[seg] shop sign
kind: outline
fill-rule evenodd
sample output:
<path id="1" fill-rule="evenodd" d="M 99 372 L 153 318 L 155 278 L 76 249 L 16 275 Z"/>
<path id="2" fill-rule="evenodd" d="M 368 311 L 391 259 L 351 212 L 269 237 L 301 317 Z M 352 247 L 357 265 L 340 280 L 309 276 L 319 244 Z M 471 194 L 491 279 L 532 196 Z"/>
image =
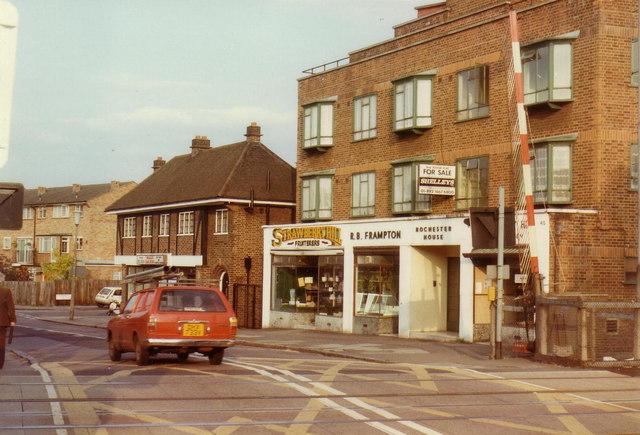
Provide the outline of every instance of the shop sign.
<path id="1" fill-rule="evenodd" d="M 342 246 L 341 233 L 341 229 L 333 226 L 320 226 L 318 227 L 282 228 L 277 228 L 273 230 L 272 247 L 302 248 L 307 247 L 317 247 Z"/>
<path id="2" fill-rule="evenodd" d="M 161 254 L 150 254 L 148 255 L 136 255 L 136 264 L 141 265 L 165 265 L 165 256 Z"/>
<path id="3" fill-rule="evenodd" d="M 455 178 L 456 166 L 440 165 L 420 164 L 418 167 L 418 194 L 440 195 L 455 196 Z"/>

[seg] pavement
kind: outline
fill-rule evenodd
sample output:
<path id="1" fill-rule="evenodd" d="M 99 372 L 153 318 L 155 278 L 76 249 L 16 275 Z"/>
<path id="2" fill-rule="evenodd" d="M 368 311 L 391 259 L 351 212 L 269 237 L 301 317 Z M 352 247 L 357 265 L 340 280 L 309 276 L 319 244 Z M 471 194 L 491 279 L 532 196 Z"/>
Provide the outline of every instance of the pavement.
<path id="1" fill-rule="evenodd" d="M 399 363 L 454 367 L 496 371 L 524 371 L 545 368 L 551 370 L 553 366 L 536 362 L 529 356 L 514 354 L 503 348 L 504 359 L 490 360 L 490 347 L 488 343 L 443 342 L 427 339 L 406 339 L 395 336 L 379 336 L 329 332 L 301 329 L 287 329 L 265 328 L 263 329 L 239 329 L 235 346 L 251 346 L 286 351 L 313 353 L 331 357 L 347 358 L 378 363 Z M 21 313 L 42 320 L 67 324 L 105 329 L 108 322 L 112 317 L 107 314 L 107 310 L 83 306 L 75 307 L 72 321 L 68 305 L 57 307 L 17 307 L 19 328 Z M 18 355 L 7 351 L 7 365 L 13 365 L 11 359 L 18 359 Z"/>

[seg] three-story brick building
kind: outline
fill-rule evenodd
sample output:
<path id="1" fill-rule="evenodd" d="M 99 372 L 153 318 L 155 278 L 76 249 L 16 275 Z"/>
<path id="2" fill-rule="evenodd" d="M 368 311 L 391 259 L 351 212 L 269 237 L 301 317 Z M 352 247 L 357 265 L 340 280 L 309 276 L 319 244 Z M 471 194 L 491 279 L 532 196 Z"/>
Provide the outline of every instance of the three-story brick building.
<path id="1" fill-rule="evenodd" d="M 508 2 L 493 0 L 449 0 L 418 9 L 418 18 L 395 27 L 393 38 L 349 53 L 348 62 L 336 62 L 309 69 L 299 81 L 299 132 L 296 224 L 265 228 L 264 325 L 323 329 L 366 334 L 395 333 L 407 338 L 444 333 L 469 341 L 488 338 L 489 313 L 487 265 L 496 264 L 495 253 L 474 253 L 468 217 L 471 206 L 497 206 L 499 186 L 506 189 L 506 205 L 513 205 L 520 192 L 521 159 L 513 149 L 518 136 L 509 17 L 509 11 L 517 12 L 524 80 L 524 102 L 528 115 L 533 190 L 540 269 L 544 293 L 599 293 L 614 301 L 629 301 L 635 296 L 635 272 L 638 179 L 637 160 L 637 1 L 606 1 L 533 0 Z M 511 275 L 504 283 L 506 296 L 513 298 L 520 294 L 518 247 L 506 253 Z M 442 170 L 428 194 L 418 187 L 419 171 Z"/>

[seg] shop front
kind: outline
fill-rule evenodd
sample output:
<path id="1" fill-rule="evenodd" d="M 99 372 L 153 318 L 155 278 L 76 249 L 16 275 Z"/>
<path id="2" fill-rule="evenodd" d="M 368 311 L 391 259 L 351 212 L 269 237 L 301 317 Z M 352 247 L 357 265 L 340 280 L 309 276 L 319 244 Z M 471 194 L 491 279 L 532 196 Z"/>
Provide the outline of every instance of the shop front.
<path id="1" fill-rule="evenodd" d="M 470 230 L 462 217 L 429 219 L 415 218 L 334 222 L 330 225 L 304 224 L 264 227 L 263 327 L 302 328 L 362 334 L 391 334 L 409 337 L 432 331 L 451 331 L 470 341 L 473 335 L 473 264 L 461 254 L 471 250 Z"/>

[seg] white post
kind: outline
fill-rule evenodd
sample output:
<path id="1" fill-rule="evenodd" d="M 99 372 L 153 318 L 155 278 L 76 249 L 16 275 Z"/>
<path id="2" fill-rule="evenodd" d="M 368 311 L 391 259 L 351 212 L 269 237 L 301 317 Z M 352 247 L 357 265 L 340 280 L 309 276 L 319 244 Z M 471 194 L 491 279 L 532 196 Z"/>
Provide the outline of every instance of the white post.
<path id="1" fill-rule="evenodd" d="M 502 359 L 502 335 L 503 313 L 503 277 L 504 255 L 504 194 L 505 196 L 504 187 L 499 187 L 498 227 L 498 248 L 497 271 L 496 312 L 496 359 Z"/>

